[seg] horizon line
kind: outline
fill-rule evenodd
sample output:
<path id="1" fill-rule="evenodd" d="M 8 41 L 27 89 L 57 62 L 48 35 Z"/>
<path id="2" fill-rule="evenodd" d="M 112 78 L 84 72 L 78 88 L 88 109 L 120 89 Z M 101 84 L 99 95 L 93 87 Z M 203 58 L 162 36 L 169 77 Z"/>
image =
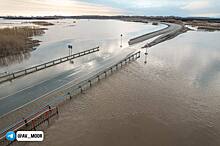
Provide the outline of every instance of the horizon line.
<path id="1" fill-rule="evenodd" d="M 21 16 L 11 15 L 0 15 L 0 18 L 8 17 L 21 18 L 36 18 L 51 17 L 90 17 L 88 16 L 93 17 L 168 17 L 183 18 L 207 18 L 216 19 L 220 19 L 220 17 L 212 17 L 196 16 L 183 16 L 167 15 L 154 15 L 156 16 L 152 15 L 48 15 L 40 16 L 42 15 L 36 16 L 25 16 L 19 15 Z"/>

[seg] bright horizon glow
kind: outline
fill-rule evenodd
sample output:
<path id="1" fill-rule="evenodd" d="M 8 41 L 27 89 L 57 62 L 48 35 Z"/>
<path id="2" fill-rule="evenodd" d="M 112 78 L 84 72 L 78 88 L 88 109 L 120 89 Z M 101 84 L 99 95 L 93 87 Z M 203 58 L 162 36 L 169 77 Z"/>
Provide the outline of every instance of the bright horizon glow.
<path id="1" fill-rule="evenodd" d="M 212 17 L 220 17 L 220 4 L 218 0 L 186 0 L 182 1 L 176 0 L 119 0 L 0 0 L 0 15 L 5 16 L 44 16 L 63 15 L 67 16 L 78 15 L 136 15 L 159 16 L 181 16 L 185 17 L 189 16 Z"/>
<path id="2" fill-rule="evenodd" d="M 10 15 L 15 16 L 41 16 L 62 15 L 87 15 L 91 14 L 95 15 L 99 14 L 108 15 L 118 15 L 123 13 L 122 10 L 115 8 L 110 7 L 99 4 L 94 4 L 86 2 L 82 2 L 69 0 L 22 0 L 15 0 L 17 1 L 11 0 L 0 0 L 1 5 L 0 6 L 0 15 L 6 16 Z"/>

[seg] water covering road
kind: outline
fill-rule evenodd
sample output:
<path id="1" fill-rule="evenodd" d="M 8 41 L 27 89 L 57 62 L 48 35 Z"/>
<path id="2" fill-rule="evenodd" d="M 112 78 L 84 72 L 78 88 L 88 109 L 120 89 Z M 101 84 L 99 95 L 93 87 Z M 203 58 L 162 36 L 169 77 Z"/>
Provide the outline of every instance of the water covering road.
<path id="1" fill-rule="evenodd" d="M 143 38 L 138 38 L 138 42 L 130 46 L 123 48 L 121 51 L 114 55 L 104 59 L 96 58 L 92 61 L 84 65 L 78 67 L 74 69 L 61 74 L 54 78 L 52 78 L 33 86 L 19 91 L 11 95 L 0 98 L 0 121 L 2 120 L 15 111 L 20 109 L 33 103 L 30 109 L 29 108 L 30 112 L 36 110 L 41 106 L 46 105 L 52 101 L 55 101 L 63 97 L 61 96 L 64 90 L 77 84 L 86 79 L 87 79 L 101 71 L 102 71 L 109 67 L 118 62 L 130 54 L 136 51 L 146 44 L 146 40 L 169 33 L 180 30 L 182 27 L 178 25 L 174 24 L 170 24 L 166 29 L 162 29 L 161 31 L 157 31 L 148 35 L 144 35 Z M 1 123 L 1 129 L 11 123 Z M 23 113 L 20 113 L 19 117 L 23 116 L 27 116 Z M 18 117 L 17 117 L 13 120 L 16 120 Z M 14 122 L 12 119 L 10 122 Z M 121 49 L 120 47 L 117 49 Z M 34 104 L 36 101 L 36 105 Z"/>

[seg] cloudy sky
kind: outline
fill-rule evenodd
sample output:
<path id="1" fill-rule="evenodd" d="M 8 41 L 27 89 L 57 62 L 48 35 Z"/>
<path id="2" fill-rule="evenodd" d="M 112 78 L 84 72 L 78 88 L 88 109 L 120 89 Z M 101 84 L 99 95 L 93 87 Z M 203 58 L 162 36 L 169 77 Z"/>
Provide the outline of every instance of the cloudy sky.
<path id="1" fill-rule="evenodd" d="M 151 15 L 155 16 L 156 15 L 160 15 L 191 16 L 214 17 L 220 17 L 220 4 L 219 0 L 0 0 L 0 15 L 20 15 L 25 16 L 48 15 L 90 15 L 88 14 L 95 15 Z"/>

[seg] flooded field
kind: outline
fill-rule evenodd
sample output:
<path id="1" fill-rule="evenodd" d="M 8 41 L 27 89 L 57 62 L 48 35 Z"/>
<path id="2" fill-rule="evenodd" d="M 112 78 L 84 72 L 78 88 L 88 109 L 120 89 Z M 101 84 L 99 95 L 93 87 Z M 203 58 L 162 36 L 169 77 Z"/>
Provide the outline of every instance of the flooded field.
<path id="1" fill-rule="evenodd" d="M 66 45 L 73 44 L 73 53 L 97 46 L 103 47 L 103 50 L 107 51 L 111 53 L 113 52 L 117 52 L 117 49 L 113 50 L 115 46 L 120 46 L 120 35 L 123 34 L 124 47 L 128 45 L 127 40 L 144 33 L 143 31 L 147 33 L 165 27 L 164 25 L 157 26 L 153 26 L 150 24 L 145 24 L 119 21 L 109 20 L 104 21 L 102 20 L 80 20 L 76 21 L 71 19 L 66 19 L 64 20 L 49 20 L 47 21 L 55 25 L 51 26 L 40 26 L 48 29 L 43 36 L 37 36 L 33 38 L 41 41 L 41 45 L 35 49 L 37 50 L 32 53 L 30 58 L 22 62 L 18 62 L 17 64 L 6 67 L 1 67 L 0 71 L 8 70 L 10 72 L 16 69 L 20 69 L 24 68 L 28 65 L 38 64 L 55 59 L 59 57 L 68 55 L 69 51 Z M 21 20 L 0 20 L 0 28 L 13 27 L 36 26 L 36 25 L 27 22 L 31 22 L 33 21 Z"/>
<path id="2" fill-rule="evenodd" d="M 205 32 L 189 32 L 176 38 L 153 47 L 148 50 L 149 55 L 145 58 L 143 49 L 142 54 L 142 58 L 138 61 L 130 64 L 126 67 L 101 82 L 89 90 L 84 94 L 71 101 L 61 108 L 59 119 L 46 131 L 45 140 L 41 145 L 50 146 L 70 145 L 93 146 L 110 146 L 114 145 L 119 146 L 153 145 L 176 146 L 215 146 L 220 145 L 220 75 L 220 68 L 219 64 L 220 58 L 219 42 L 220 32 L 209 33 Z M 40 145 L 37 143 L 33 143 L 29 145 Z M 147 60 L 147 64 L 143 63 Z"/>
<path id="3" fill-rule="evenodd" d="M 106 79 L 94 86 L 83 94 L 77 97 L 61 107 L 59 118 L 46 130 L 45 141 L 40 145 L 51 146 L 69 145 L 96 146 L 108 146 L 116 145 L 120 146 L 124 145 L 129 146 L 139 145 L 192 146 L 215 146 L 220 145 L 220 73 L 220 52 L 219 48 L 220 44 L 218 40 L 220 37 L 220 32 L 195 32 L 191 31 L 181 35 L 174 39 L 160 44 L 148 49 L 148 55 L 145 57 L 145 50 L 142 50 L 142 58 L 136 62 L 130 64 Z M 15 94 L 30 87 L 40 88 L 35 91 L 36 95 L 44 88 L 49 89 L 56 85 L 42 87 L 38 87 L 39 83 L 57 83 L 75 79 L 75 75 L 80 74 L 79 70 L 84 70 L 86 73 L 91 66 L 101 66 L 103 60 L 107 60 L 125 50 L 128 45 L 128 40 L 144 33 L 151 32 L 165 27 L 165 25 L 153 26 L 150 24 L 146 24 L 109 20 L 80 20 L 76 21 L 70 20 L 50 20 L 49 22 L 55 24 L 51 26 L 44 26 L 49 30 L 46 30 L 44 35 L 32 38 L 41 41 L 40 46 L 30 53 L 26 59 L 11 64 L 0 68 L 0 73 L 9 72 L 22 69 L 54 59 L 68 55 L 69 51 L 66 45 L 73 44 L 73 53 L 99 46 L 102 50 L 98 53 L 75 61 L 74 65 L 68 62 L 46 70 L 19 79 L 12 82 L 8 82 L 0 85 L 0 100 L 2 105 L 8 105 L 4 101 L 11 95 Z M 34 25 L 25 22 L 4 20 L 0 20 L 0 27 L 12 27 L 15 25 Z M 18 94 L 15 99 L 12 95 L 10 102 L 23 103 L 18 97 L 24 96 Z M 120 36 L 123 33 L 123 47 L 118 47 L 121 45 Z M 32 92 L 27 89 L 27 99 L 32 100 L 28 96 Z M 39 145 L 38 143 L 33 143 L 29 145 Z M 60 74 L 64 79 L 60 78 Z"/>
<path id="4" fill-rule="evenodd" d="M 35 65 L 47 62 L 54 59 L 69 55 L 69 51 L 67 47 L 71 43 L 73 46 L 73 54 L 78 52 L 100 46 L 100 52 L 81 59 L 77 59 L 74 65 L 68 62 L 48 69 L 48 70 L 39 72 L 17 80 L 12 82 L 8 82 L 0 85 L 0 98 L 7 96 L 25 88 L 35 85 L 46 80 L 50 79 L 59 75 L 77 68 L 83 64 L 89 63 L 98 57 L 100 59 L 105 59 L 116 54 L 121 51 L 124 47 L 128 46 L 128 40 L 136 36 L 140 35 L 144 33 L 150 32 L 166 27 L 165 25 L 154 26 L 150 24 L 135 23 L 112 20 L 81 20 L 66 19 L 62 20 L 48 20 L 48 22 L 55 24 L 51 26 L 41 26 L 42 28 L 46 28 L 49 30 L 45 30 L 45 34 L 41 36 L 37 36 L 32 39 L 35 39 L 41 41 L 39 46 L 33 51 L 28 54 L 28 56 L 17 58 L 8 57 L 8 61 L 13 61 L 13 64 L 9 63 L 11 65 L 7 66 L 0 67 L 0 74 L 2 75 L 27 68 Z M 20 26 L 33 26 L 33 24 L 26 20 L 6 20 L 0 19 L 0 28 Z M 118 47 L 121 45 L 121 40 L 120 35 L 123 34 L 123 48 Z"/>

